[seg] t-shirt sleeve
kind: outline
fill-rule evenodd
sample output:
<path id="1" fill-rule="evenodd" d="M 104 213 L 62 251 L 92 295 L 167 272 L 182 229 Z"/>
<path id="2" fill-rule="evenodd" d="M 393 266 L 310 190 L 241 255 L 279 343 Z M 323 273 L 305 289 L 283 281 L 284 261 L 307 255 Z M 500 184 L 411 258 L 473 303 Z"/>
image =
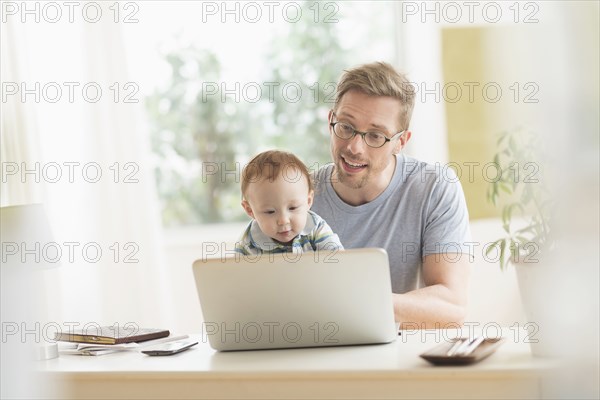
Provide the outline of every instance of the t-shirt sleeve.
<path id="1" fill-rule="evenodd" d="M 468 212 L 462 186 L 454 173 L 448 173 L 438 180 L 431 193 L 426 210 L 422 252 L 423 256 L 434 254 L 442 254 L 459 253 L 473 255 Z"/>

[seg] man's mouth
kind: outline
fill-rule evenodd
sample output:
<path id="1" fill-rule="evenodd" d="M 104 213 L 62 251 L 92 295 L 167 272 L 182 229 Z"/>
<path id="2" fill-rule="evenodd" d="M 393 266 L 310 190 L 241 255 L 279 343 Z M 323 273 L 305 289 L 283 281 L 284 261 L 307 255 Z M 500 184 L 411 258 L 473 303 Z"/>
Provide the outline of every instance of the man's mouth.
<path id="1" fill-rule="evenodd" d="M 349 172 L 357 172 L 367 167 L 367 164 L 356 162 L 351 161 L 347 160 L 343 155 L 341 158 L 344 169 Z"/>

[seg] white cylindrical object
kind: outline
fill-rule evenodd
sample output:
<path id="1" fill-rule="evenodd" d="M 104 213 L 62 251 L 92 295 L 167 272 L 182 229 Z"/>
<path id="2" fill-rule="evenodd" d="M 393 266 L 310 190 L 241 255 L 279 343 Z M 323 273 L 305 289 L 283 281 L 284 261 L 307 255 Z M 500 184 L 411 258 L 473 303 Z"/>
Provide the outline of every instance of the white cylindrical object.
<path id="1" fill-rule="evenodd" d="M 50 359 L 57 358 L 59 354 L 58 351 L 58 347 L 57 343 L 42 343 L 34 345 L 34 360 L 46 360 Z"/>

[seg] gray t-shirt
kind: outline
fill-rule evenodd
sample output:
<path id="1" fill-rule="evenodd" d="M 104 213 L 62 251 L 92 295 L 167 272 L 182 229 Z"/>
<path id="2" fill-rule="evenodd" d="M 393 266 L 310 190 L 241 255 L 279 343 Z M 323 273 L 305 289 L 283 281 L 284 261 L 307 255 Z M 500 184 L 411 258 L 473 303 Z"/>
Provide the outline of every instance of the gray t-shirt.
<path id="1" fill-rule="evenodd" d="M 364 205 L 352 206 L 342 201 L 334 190 L 331 181 L 333 164 L 326 165 L 315 172 L 315 197 L 312 209 L 324 219 L 338 235 L 345 248 L 381 247 L 385 249 L 389 254 L 392 288 L 394 293 L 404 293 L 420 287 L 420 273 L 423 256 L 437 254 L 451 262 L 456 259 L 456 253 L 469 253 L 471 240 L 468 213 L 462 187 L 453 169 L 428 164 L 402 154 L 397 157 L 397 165 L 389 186 L 374 200 Z"/>

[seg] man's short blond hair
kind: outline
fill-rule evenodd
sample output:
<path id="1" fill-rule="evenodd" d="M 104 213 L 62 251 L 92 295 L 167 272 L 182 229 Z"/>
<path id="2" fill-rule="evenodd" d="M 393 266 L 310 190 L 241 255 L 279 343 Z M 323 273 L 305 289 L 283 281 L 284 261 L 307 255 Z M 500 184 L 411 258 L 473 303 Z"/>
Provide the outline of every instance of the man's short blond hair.
<path id="1" fill-rule="evenodd" d="M 405 75 L 395 70 L 390 64 L 383 62 L 376 62 L 363 65 L 344 71 L 337 85 L 336 96 L 334 111 L 336 111 L 339 103 L 346 92 L 355 90 L 371 96 L 388 96 L 399 100 L 402 106 L 400 117 L 401 130 L 408 130 L 415 100 L 415 91 L 414 86 L 410 83 Z"/>
<path id="2" fill-rule="evenodd" d="M 309 192 L 314 190 L 314 188 L 310 173 L 307 167 L 298 157 L 291 153 L 278 150 L 270 150 L 258 154 L 245 166 L 242 172 L 241 189 L 243 198 L 246 198 L 246 193 L 250 184 L 258 182 L 266 179 L 272 181 L 281 176 L 290 181 L 295 182 L 305 178 L 308 184 Z"/>

